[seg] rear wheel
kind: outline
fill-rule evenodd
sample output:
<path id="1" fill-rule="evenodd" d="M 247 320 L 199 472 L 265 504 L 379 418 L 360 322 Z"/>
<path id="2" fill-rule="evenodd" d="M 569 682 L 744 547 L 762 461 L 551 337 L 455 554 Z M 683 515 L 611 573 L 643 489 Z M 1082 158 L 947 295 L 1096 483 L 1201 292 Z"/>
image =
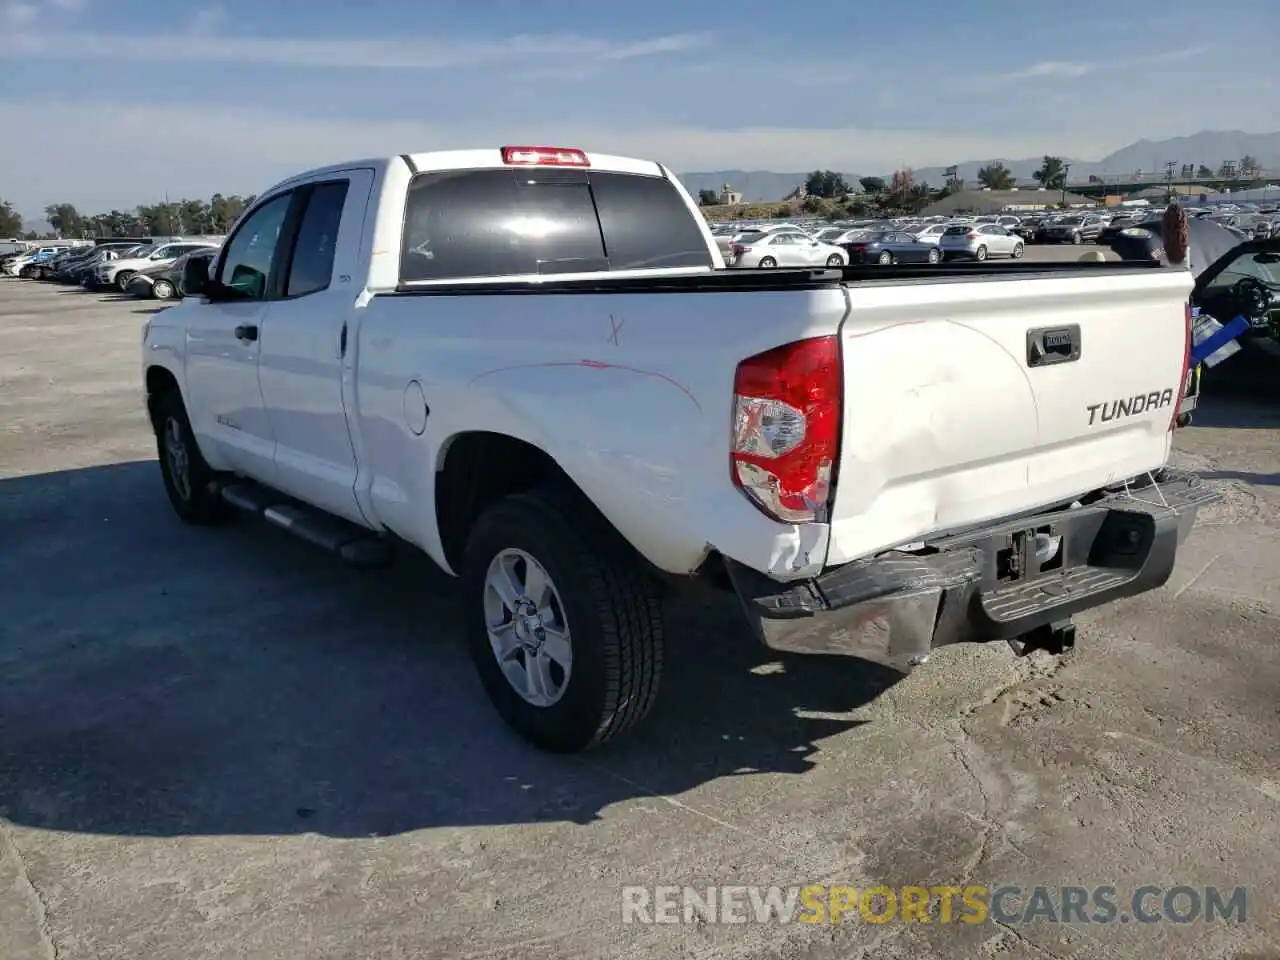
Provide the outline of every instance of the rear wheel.
<path id="1" fill-rule="evenodd" d="M 152 286 L 152 294 L 155 299 L 165 300 L 173 298 L 175 291 L 174 285 L 169 281 L 165 279 L 157 279 Z"/>
<path id="2" fill-rule="evenodd" d="M 1024 256 L 1025 250 L 1023 244 L 1019 243 L 1014 246 L 1012 254 L 1013 259 L 1020 259 Z"/>
<path id="3" fill-rule="evenodd" d="M 469 650 L 488 696 L 503 719 L 520 735 L 541 749 L 566 754 L 596 746 L 633 727 L 648 713 L 656 698 L 663 659 L 663 626 L 656 586 L 613 532 L 595 520 L 582 521 L 584 509 L 558 490 L 545 489 L 503 498 L 483 513 L 471 531 L 461 565 Z"/>
<path id="4" fill-rule="evenodd" d="M 843 266 L 844 262 L 843 258 L 838 254 L 832 254 L 827 259 L 826 263 L 828 267 L 839 267 Z"/>
<path id="5" fill-rule="evenodd" d="M 153 418 L 163 482 L 172 507 L 184 522 L 195 525 L 209 525 L 224 519 L 226 508 L 214 485 L 217 476 L 200 453 L 180 394 L 175 387 L 160 395 L 154 403 Z"/>
<path id="6" fill-rule="evenodd" d="M 1073 232 L 1071 241 L 1073 245 L 1079 245 L 1082 241 L 1082 237 L 1079 231 L 1075 231 L 1077 232 Z"/>
<path id="7" fill-rule="evenodd" d="M 927 253 L 928 262 L 932 264 L 936 264 L 940 262 L 941 258 L 941 252 L 937 249 L 932 249 Z"/>
<path id="8" fill-rule="evenodd" d="M 988 251 L 985 245 L 980 245 L 975 252 L 975 259 L 980 262 L 988 260 Z"/>
<path id="9" fill-rule="evenodd" d="M 121 292 L 127 292 L 130 283 L 135 275 L 135 271 L 122 271 L 115 277 L 115 284 Z"/>
<path id="10" fill-rule="evenodd" d="M 777 267 L 777 261 L 772 257 L 765 256 L 759 262 L 759 268 L 769 269 Z"/>
<path id="11" fill-rule="evenodd" d="M 884 266 L 890 265 L 894 262 L 892 254 L 886 251 L 880 254 L 877 259 L 878 264 Z"/>

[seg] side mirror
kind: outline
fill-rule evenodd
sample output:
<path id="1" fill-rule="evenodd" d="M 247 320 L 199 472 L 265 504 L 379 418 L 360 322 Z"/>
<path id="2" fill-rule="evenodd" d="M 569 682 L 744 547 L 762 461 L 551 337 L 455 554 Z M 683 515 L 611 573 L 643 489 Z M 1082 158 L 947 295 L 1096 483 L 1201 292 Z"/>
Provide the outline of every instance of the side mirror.
<path id="1" fill-rule="evenodd" d="M 214 256 L 210 255 L 192 256 L 185 262 L 181 281 L 183 295 L 189 297 L 208 296 L 212 291 L 214 284 L 211 276 L 211 272 Z"/>

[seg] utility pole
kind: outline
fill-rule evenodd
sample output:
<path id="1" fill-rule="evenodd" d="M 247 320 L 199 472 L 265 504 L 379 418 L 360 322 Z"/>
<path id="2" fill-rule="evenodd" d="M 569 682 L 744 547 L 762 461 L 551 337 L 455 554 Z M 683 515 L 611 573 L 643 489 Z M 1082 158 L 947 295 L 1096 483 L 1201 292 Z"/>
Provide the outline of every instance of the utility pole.
<path id="1" fill-rule="evenodd" d="M 1166 196 L 1166 201 L 1172 201 L 1174 197 L 1173 183 L 1174 169 L 1176 165 L 1176 161 L 1166 161 L 1166 183 L 1167 187 Z"/>
<path id="2" fill-rule="evenodd" d="M 1065 197 L 1066 193 L 1069 174 L 1071 167 L 1071 163 L 1064 163 L 1063 166 L 1062 189 L 1060 206 L 1065 209 L 1066 207 L 1066 201 Z"/>

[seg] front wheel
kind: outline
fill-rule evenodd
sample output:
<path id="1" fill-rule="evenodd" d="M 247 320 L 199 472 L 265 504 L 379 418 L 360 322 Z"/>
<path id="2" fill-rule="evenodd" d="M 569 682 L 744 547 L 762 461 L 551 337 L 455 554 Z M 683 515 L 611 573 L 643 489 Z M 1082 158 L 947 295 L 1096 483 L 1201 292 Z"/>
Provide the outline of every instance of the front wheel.
<path id="1" fill-rule="evenodd" d="M 1013 259 L 1020 259 L 1024 256 L 1025 250 L 1023 245 L 1019 243 L 1014 246 L 1012 254 Z"/>
<path id="2" fill-rule="evenodd" d="M 656 699 L 663 658 L 662 608 L 654 584 L 613 532 L 596 521 L 581 522 L 582 508 L 556 490 L 547 489 L 506 497 L 492 506 L 475 522 L 461 562 L 468 646 L 485 691 L 506 723 L 532 744 L 551 753 L 572 753 L 596 746 L 635 726 L 649 711 Z"/>
<path id="3" fill-rule="evenodd" d="M 1073 232 L 1071 241 L 1073 245 L 1079 245 L 1082 241 L 1082 235 L 1078 232 Z"/>
<path id="4" fill-rule="evenodd" d="M 115 277 L 115 284 L 122 293 L 127 291 L 130 283 L 135 275 L 135 271 L 123 271 Z"/>
<path id="5" fill-rule="evenodd" d="M 160 466 L 165 489 L 173 509 L 185 523 L 202 526 L 218 522 L 226 516 L 225 504 L 215 488 L 216 475 L 204 459 L 198 447 L 180 394 L 175 387 L 156 398 L 153 409 L 153 424 L 156 435 Z"/>
<path id="6" fill-rule="evenodd" d="M 777 265 L 777 261 L 771 257 L 763 257 L 759 262 L 759 267 L 765 269 L 775 268 Z"/>
<path id="7" fill-rule="evenodd" d="M 172 299 L 176 291 L 173 284 L 169 281 L 164 279 L 157 279 L 152 286 L 152 296 L 157 299 L 164 300 Z"/>
<path id="8" fill-rule="evenodd" d="M 827 259 L 826 263 L 828 267 L 837 268 L 843 266 L 844 262 L 843 258 L 838 254 L 832 254 Z"/>
<path id="9" fill-rule="evenodd" d="M 988 258 L 988 250 L 984 245 L 978 247 L 975 253 L 975 259 L 980 262 L 986 261 Z"/>
<path id="10" fill-rule="evenodd" d="M 935 249 L 931 249 L 927 254 L 928 262 L 931 264 L 936 264 L 940 262 L 941 258 L 941 254 L 939 250 Z"/>
<path id="11" fill-rule="evenodd" d="M 893 263 L 893 255 L 887 251 L 880 254 L 877 259 L 877 263 L 882 266 L 887 266 Z"/>

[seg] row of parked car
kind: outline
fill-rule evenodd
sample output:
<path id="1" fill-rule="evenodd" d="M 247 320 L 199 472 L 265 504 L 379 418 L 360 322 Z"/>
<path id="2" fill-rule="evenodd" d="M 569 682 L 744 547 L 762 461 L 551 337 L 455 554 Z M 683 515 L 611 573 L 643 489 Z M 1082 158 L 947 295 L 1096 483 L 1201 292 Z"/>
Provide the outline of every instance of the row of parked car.
<path id="1" fill-rule="evenodd" d="M 159 242 L 129 240 L 102 240 L 95 244 L 61 248 L 45 248 L 0 258 L 0 273 L 24 278 L 79 285 L 90 290 L 115 290 L 140 297 L 165 300 L 183 297 L 182 274 L 186 261 L 191 255 L 214 252 L 219 246 L 215 239 L 182 239 Z"/>
<path id="2" fill-rule="evenodd" d="M 995 222 L 943 223 L 917 233 L 888 221 L 866 225 L 835 225 L 811 232 L 793 224 L 764 224 L 744 229 L 738 226 L 713 227 L 713 233 L 728 266 L 732 268 L 835 267 L 860 263 L 874 263 L 886 266 L 901 263 L 938 263 L 948 260 L 965 259 L 981 261 L 999 257 L 1021 259 L 1025 252 L 1025 240 L 1005 225 Z"/>

